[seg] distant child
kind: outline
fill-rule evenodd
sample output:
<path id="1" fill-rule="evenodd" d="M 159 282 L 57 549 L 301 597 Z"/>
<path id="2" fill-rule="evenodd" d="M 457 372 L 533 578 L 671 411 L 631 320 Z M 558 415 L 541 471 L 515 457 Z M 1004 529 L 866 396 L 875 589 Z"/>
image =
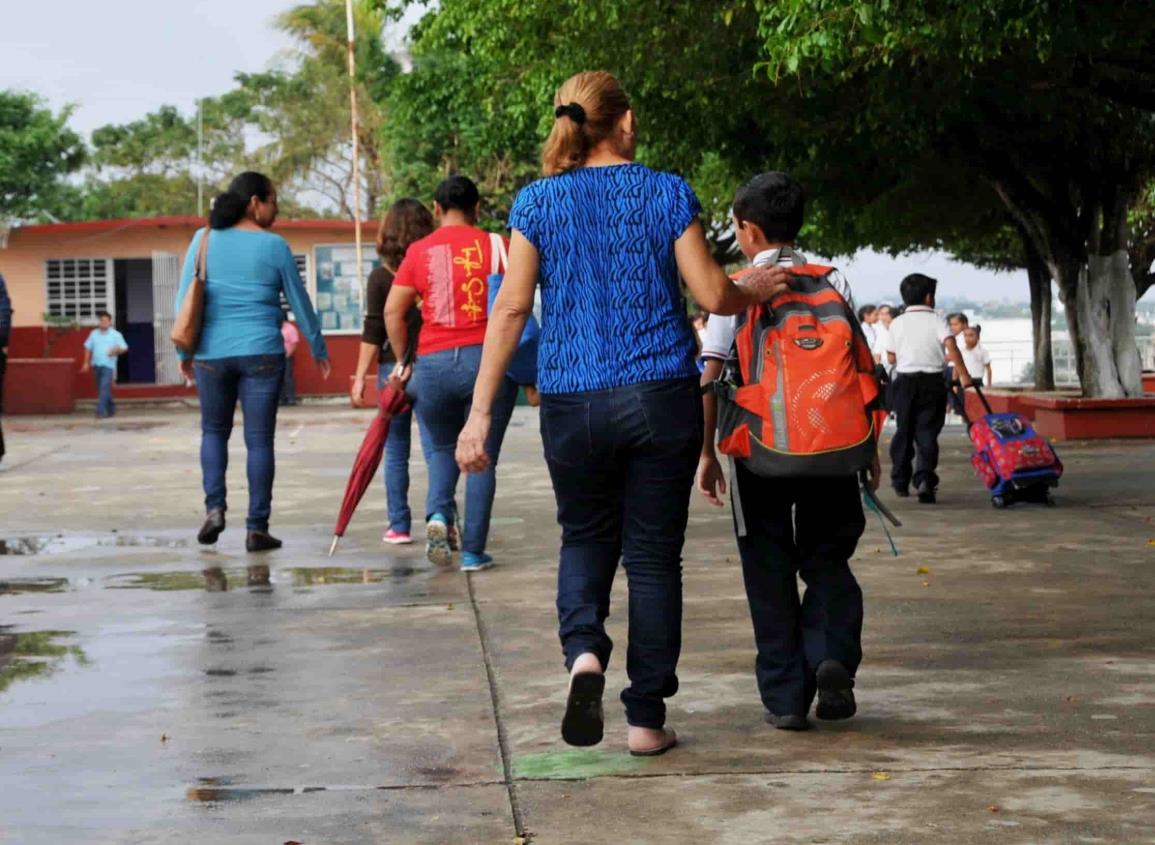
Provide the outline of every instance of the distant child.
<path id="1" fill-rule="evenodd" d="M 762 478 L 736 461 L 733 497 L 746 531 L 736 531 L 757 648 L 755 671 L 767 723 L 784 730 L 807 730 L 809 709 L 817 693 L 816 716 L 821 719 L 845 719 L 857 712 L 852 682 L 861 659 L 862 592 L 848 565 L 865 525 L 857 477 Z M 801 186 L 786 173 L 772 172 L 757 176 L 738 191 L 732 207 L 739 248 L 755 264 L 803 265 L 807 261 L 793 246 L 803 221 L 804 198 Z M 716 452 L 717 396 L 709 390 L 704 394 L 705 436 L 696 482 L 699 493 L 719 508 L 727 486 Z M 734 344 L 738 318 L 713 315 L 709 318 L 702 352 L 706 362 L 703 385 L 717 380 Z M 844 278 L 836 272 L 828 279 L 849 304 L 850 292 Z M 800 602 L 797 583 L 799 574 L 808 587 Z M 872 471 L 877 484 L 877 457 Z"/>
<path id="2" fill-rule="evenodd" d="M 85 355 L 81 373 L 93 372 L 98 394 L 98 402 L 96 413 L 97 419 L 115 416 L 116 410 L 112 396 L 112 386 L 115 378 L 116 358 L 128 351 L 128 345 L 121 333 L 112 328 L 112 317 L 106 310 L 98 313 L 99 327 L 91 332 L 84 343 Z"/>
<path id="3" fill-rule="evenodd" d="M 981 345 L 981 325 L 968 326 L 964 331 L 964 342 L 960 350 L 967 370 L 972 380 L 977 384 L 988 386 L 993 383 L 992 357 L 988 350 Z"/>
<path id="4" fill-rule="evenodd" d="M 876 341 L 877 336 L 875 327 L 879 319 L 878 308 L 872 304 L 868 304 L 860 307 L 857 312 L 859 321 L 868 343 L 872 348 Z"/>
<path id="5" fill-rule="evenodd" d="M 956 341 L 934 310 L 937 280 L 921 274 L 910 274 L 901 282 L 900 290 L 905 306 L 903 313 L 891 322 L 888 344 L 888 361 L 896 367 L 888 395 L 888 407 L 895 414 L 897 427 L 891 443 L 891 481 L 897 495 L 904 497 L 909 495 L 917 444 L 917 467 L 913 474 L 913 481 L 920 503 L 931 504 L 935 502 L 939 478 L 936 472 L 939 454 L 938 438 L 945 421 L 947 398 L 947 384 L 943 376 L 944 352 L 965 386 L 971 383 Z"/>

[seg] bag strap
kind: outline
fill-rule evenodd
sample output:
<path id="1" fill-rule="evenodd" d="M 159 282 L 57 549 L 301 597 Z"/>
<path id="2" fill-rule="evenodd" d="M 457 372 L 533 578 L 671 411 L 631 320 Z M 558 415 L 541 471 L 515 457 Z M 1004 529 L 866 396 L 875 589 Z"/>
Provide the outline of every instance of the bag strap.
<path id="1" fill-rule="evenodd" d="M 490 233 L 491 259 L 491 271 L 490 275 L 497 275 L 508 268 L 508 255 L 504 240 L 498 233 Z"/>
<path id="2" fill-rule="evenodd" d="M 199 247 L 194 270 L 194 276 L 203 282 L 207 282 L 207 255 L 210 227 L 206 226 L 203 230 L 203 234 Z"/>

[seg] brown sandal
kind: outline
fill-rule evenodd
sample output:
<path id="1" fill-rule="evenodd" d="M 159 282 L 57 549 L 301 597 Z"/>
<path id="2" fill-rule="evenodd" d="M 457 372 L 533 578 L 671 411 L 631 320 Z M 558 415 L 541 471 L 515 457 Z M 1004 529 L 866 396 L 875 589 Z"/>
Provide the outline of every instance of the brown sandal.
<path id="1" fill-rule="evenodd" d="M 651 748 L 639 750 L 630 749 L 630 755 L 636 757 L 654 757 L 662 755 L 676 746 L 678 742 L 676 733 L 673 729 L 667 728 L 663 728 L 664 739 L 660 744 Z"/>

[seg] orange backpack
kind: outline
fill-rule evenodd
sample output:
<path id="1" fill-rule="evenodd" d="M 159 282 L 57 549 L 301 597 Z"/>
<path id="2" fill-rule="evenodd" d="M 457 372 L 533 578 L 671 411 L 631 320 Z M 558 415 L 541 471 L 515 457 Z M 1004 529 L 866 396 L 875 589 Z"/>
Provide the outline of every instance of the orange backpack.
<path id="1" fill-rule="evenodd" d="M 791 289 L 741 316 L 730 360 L 714 387 L 718 400 L 719 451 L 742 462 L 754 474 L 766 477 L 855 475 L 871 465 L 885 417 L 872 352 L 853 311 L 829 280 L 834 268 L 807 264 L 791 267 Z"/>

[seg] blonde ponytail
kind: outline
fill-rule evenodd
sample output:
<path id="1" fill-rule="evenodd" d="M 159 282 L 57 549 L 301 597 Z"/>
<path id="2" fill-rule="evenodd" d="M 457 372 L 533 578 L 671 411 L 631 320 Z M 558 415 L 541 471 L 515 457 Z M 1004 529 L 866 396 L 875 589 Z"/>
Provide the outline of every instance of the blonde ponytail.
<path id="1" fill-rule="evenodd" d="M 614 136 L 620 120 L 630 109 L 629 100 L 618 81 L 607 72 L 595 71 L 579 73 L 567 80 L 556 92 L 554 102 L 556 120 L 543 149 L 542 168 L 545 176 L 552 176 L 581 167 L 585 162 L 591 150 L 603 141 Z"/>

